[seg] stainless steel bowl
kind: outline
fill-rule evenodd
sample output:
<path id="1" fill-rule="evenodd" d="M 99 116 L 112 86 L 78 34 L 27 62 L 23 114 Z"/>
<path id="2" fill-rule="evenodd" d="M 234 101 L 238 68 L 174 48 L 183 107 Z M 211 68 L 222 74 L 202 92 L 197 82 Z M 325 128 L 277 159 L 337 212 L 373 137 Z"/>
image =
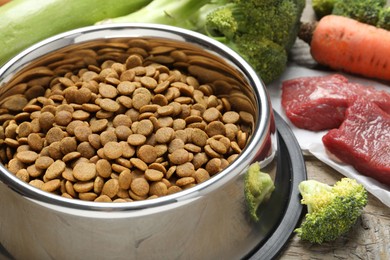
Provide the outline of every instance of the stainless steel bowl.
<path id="1" fill-rule="evenodd" d="M 8 96 L 24 92 L 26 88 L 17 87 L 19 81 L 28 76 L 31 66 L 58 61 L 58 53 L 76 49 L 102 42 L 121 40 L 129 38 L 146 38 L 150 41 L 161 41 L 168 46 L 172 44 L 194 51 L 195 56 L 204 58 L 199 64 L 195 57 L 192 65 L 204 66 L 208 64 L 222 73 L 232 84 L 215 84 L 215 91 L 253 115 L 252 135 L 246 147 L 235 161 L 224 170 L 207 181 L 189 189 L 171 195 L 149 200 L 121 203 L 103 203 L 69 199 L 40 190 L 18 179 L 0 164 L 0 243 L 15 259 L 237 259 L 247 256 L 255 248 L 265 240 L 274 227 L 276 220 L 275 215 L 264 212 L 260 223 L 253 223 L 249 218 L 244 198 L 243 177 L 246 170 L 251 163 L 259 160 L 263 171 L 267 171 L 273 176 L 277 173 L 275 158 L 277 151 L 274 120 L 266 88 L 251 67 L 237 54 L 222 44 L 200 34 L 169 26 L 145 24 L 116 24 L 86 27 L 61 34 L 43 41 L 27 49 L 12 59 L 0 69 L 0 103 Z"/>

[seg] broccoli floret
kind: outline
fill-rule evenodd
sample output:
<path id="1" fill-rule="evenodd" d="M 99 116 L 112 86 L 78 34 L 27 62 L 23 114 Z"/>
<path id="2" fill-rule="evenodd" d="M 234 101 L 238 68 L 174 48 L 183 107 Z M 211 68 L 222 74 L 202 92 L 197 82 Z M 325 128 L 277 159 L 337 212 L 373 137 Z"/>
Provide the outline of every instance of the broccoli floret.
<path id="1" fill-rule="evenodd" d="M 322 18 L 323 16 L 331 14 L 338 15 L 351 18 L 361 22 L 373 25 L 377 25 L 381 15 L 382 10 L 384 9 L 386 4 L 386 0 L 312 0 L 312 6 L 315 13 L 318 18 Z"/>
<path id="2" fill-rule="evenodd" d="M 363 186 L 353 179 L 347 178 L 343 178 L 332 186 L 313 180 L 302 181 L 299 185 L 299 190 L 302 196 L 301 204 L 307 204 L 307 213 L 300 227 L 294 230 L 301 239 L 310 241 L 312 243 L 320 244 L 328 241 L 332 241 L 349 231 L 361 214 L 362 210 L 367 205 L 367 192 Z"/>
<path id="3" fill-rule="evenodd" d="M 272 30 L 272 21 L 269 20 L 275 15 L 265 16 L 258 20 L 253 20 L 255 26 L 248 29 L 242 19 L 238 21 L 237 17 L 244 16 L 243 10 L 236 5 L 230 4 L 215 9 L 207 14 L 201 31 L 207 35 L 219 40 L 237 52 L 255 68 L 259 73 L 265 82 L 269 82 L 284 71 L 287 63 L 288 57 L 286 49 L 291 48 L 291 39 L 287 39 L 292 33 L 286 33 L 287 27 L 284 30 L 277 33 Z M 257 32 L 252 29 L 257 27 Z M 285 43 L 285 48 L 281 43 Z M 206 9 L 211 10 L 209 6 Z"/>
<path id="4" fill-rule="evenodd" d="M 272 41 L 265 38 L 258 39 L 256 45 L 253 44 L 253 40 L 247 34 L 236 39 L 235 43 L 229 43 L 229 47 L 241 54 L 241 56 L 252 64 L 252 65 L 259 73 L 264 82 L 269 82 L 277 76 L 282 74 L 286 67 L 288 59 L 288 55 L 286 50 L 281 46 Z"/>
<path id="5" fill-rule="evenodd" d="M 165 0 L 154 0 L 146 7 L 126 16 L 112 19 L 108 22 L 135 22 L 158 23 L 176 26 L 196 31 L 207 35 L 225 44 L 240 54 L 256 70 L 263 81 L 267 84 L 281 75 L 286 65 L 289 51 L 296 40 L 300 24 L 300 20 L 305 4 L 305 0 L 183 0 L 179 1 Z"/>
<path id="6" fill-rule="evenodd" d="M 390 7 L 385 7 L 379 12 L 379 16 L 377 24 L 377 27 L 384 28 L 382 29 L 390 30 Z"/>
<path id="7" fill-rule="evenodd" d="M 248 170 L 245 174 L 244 181 L 244 187 L 245 197 L 251 219 L 252 219 L 256 222 L 260 220 L 257 214 L 257 210 L 261 204 L 269 199 L 275 189 L 274 183 L 270 175 L 261 171 L 260 166 L 258 162 L 251 164 Z"/>
<path id="8" fill-rule="evenodd" d="M 334 5 L 336 1 L 337 0 L 312 0 L 312 7 L 316 15 L 319 19 L 323 17 L 332 13 Z"/>
<path id="9" fill-rule="evenodd" d="M 215 6 L 215 4 L 207 6 L 200 11 L 203 13 L 207 13 L 205 22 L 203 22 L 204 27 L 199 27 L 198 31 L 202 32 L 223 42 L 243 56 L 252 66 L 258 73 L 264 82 L 267 83 L 277 78 L 285 69 L 288 58 L 288 53 L 295 42 L 299 29 L 301 15 L 306 1 L 298 0 L 261 0 L 259 1 L 232 1 L 227 4 Z"/>
<path id="10" fill-rule="evenodd" d="M 218 5 L 205 5 L 198 14 L 204 14 L 198 17 L 196 23 L 199 29 L 202 28 L 203 32 L 210 36 L 219 37 L 225 37 L 228 39 L 232 39 L 238 30 L 239 23 L 238 23 L 233 12 L 235 4 L 227 4 L 222 6 Z"/>
<path id="11" fill-rule="evenodd" d="M 378 21 L 379 17 L 379 13 L 381 9 L 385 6 L 387 0 L 339 0 L 335 2 L 332 14 L 337 15 L 348 17 L 367 24 L 376 25 Z"/>

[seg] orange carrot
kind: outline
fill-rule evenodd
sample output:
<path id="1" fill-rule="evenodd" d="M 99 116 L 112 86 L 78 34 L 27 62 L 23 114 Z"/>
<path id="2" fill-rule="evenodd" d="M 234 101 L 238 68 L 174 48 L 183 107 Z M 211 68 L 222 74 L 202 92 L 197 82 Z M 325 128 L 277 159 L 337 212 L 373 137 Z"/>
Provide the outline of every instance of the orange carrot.
<path id="1" fill-rule="evenodd" d="M 390 80 L 390 31 L 356 21 L 350 18 L 333 15 L 329 15 L 324 17 L 312 27 L 303 26 L 302 29 L 307 29 L 301 31 L 300 38 L 307 41 L 310 45 L 310 51 L 314 60 L 321 64 L 329 67 L 335 70 L 339 70 L 367 77 L 385 80 Z M 308 31 L 313 34 L 308 35 Z"/>
<path id="2" fill-rule="evenodd" d="M 0 6 L 5 4 L 11 0 L 0 0 Z"/>

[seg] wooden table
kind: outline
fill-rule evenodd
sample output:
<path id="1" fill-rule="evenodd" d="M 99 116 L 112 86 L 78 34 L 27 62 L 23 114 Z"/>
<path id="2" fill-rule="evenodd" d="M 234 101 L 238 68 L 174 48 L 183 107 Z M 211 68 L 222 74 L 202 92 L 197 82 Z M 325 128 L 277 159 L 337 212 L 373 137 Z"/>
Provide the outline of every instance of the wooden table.
<path id="1" fill-rule="evenodd" d="M 353 229 L 349 232 L 335 241 L 318 245 L 314 245 L 310 243 L 301 241 L 294 233 L 282 252 L 277 258 L 282 260 L 289 259 L 362 259 L 386 260 L 390 259 L 390 208 L 386 206 L 375 197 L 369 194 L 368 203 Z M 344 176 L 330 167 L 315 158 L 311 156 L 305 156 L 308 179 L 314 179 L 332 185 Z M 298 39 L 293 51 L 293 58 L 296 62 L 305 66 L 314 66 L 315 62 L 311 59 L 307 45 Z M 309 21 L 315 19 L 311 5 L 311 0 L 307 0 L 307 4 L 302 17 L 302 21 Z"/>

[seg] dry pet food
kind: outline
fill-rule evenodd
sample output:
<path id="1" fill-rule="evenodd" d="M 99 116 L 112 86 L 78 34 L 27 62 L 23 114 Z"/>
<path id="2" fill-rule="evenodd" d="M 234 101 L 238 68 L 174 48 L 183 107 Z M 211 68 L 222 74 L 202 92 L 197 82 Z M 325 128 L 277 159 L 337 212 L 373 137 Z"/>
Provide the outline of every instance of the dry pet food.
<path id="1" fill-rule="evenodd" d="M 207 180 L 224 169 L 239 155 L 246 145 L 251 134 L 253 123 L 250 104 L 238 85 L 243 83 L 230 75 L 234 70 L 193 49 L 187 49 L 184 45 L 170 46 L 163 42 L 146 39 L 123 39 L 119 41 L 105 41 L 92 43 L 76 48 L 70 48 L 37 61 L 34 66 L 24 70 L 8 82 L 0 94 L 0 159 L 7 168 L 19 178 L 40 189 L 69 198 L 102 202 L 125 202 L 155 198 L 181 191 Z"/>

